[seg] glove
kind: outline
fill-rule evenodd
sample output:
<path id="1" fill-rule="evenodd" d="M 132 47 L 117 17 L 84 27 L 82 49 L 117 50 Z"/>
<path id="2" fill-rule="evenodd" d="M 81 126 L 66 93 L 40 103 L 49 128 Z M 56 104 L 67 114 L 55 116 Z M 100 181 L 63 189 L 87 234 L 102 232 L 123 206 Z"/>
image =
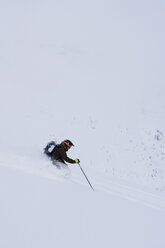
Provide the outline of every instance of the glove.
<path id="1" fill-rule="evenodd" d="M 75 163 L 78 163 L 79 165 L 80 161 L 79 159 L 75 159 Z"/>

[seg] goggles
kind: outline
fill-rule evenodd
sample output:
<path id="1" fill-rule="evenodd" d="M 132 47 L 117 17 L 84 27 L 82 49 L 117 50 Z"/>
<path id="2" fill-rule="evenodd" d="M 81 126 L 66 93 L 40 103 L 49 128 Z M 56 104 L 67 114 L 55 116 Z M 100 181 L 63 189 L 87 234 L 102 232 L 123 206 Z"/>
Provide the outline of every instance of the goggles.
<path id="1" fill-rule="evenodd" d="M 64 143 L 69 147 L 67 148 L 71 148 L 71 144 L 70 146 L 65 140 Z"/>

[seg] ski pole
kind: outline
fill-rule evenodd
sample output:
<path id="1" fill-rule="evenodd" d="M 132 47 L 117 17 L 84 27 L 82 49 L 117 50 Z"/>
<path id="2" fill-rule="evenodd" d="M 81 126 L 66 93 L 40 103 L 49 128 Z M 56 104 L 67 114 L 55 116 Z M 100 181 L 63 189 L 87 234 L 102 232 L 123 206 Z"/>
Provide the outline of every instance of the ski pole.
<path id="1" fill-rule="evenodd" d="M 85 173 L 80 165 L 80 164 L 79 162 L 79 166 L 87 181 L 92 189 L 93 190 L 94 190 L 90 182 Z"/>

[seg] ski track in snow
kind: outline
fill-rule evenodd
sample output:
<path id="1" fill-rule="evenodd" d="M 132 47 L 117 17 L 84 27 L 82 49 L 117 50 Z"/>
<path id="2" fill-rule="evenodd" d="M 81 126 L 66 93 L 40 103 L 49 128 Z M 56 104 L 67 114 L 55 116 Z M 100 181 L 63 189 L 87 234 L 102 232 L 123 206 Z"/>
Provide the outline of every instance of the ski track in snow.
<path id="1" fill-rule="evenodd" d="M 73 183 L 84 186 L 90 188 L 84 176 L 77 166 L 69 166 L 68 169 L 62 169 L 60 170 L 54 167 L 49 160 L 42 155 L 42 159 L 36 158 L 32 160 L 30 157 L 20 156 L 15 156 L 2 159 L 1 156 L 0 166 L 6 166 L 15 169 L 20 170 L 24 173 L 29 173 L 38 176 L 47 178 L 51 180 L 55 180 L 61 183 Z M 120 197 L 137 202 L 156 209 L 165 211 L 165 202 L 164 195 L 162 195 L 147 191 L 134 186 L 135 185 L 128 185 L 124 183 L 113 181 L 107 177 L 96 172 L 92 171 L 92 173 L 86 173 L 96 193 L 97 192 L 102 192 L 110 194 L 117 195 Z"/>

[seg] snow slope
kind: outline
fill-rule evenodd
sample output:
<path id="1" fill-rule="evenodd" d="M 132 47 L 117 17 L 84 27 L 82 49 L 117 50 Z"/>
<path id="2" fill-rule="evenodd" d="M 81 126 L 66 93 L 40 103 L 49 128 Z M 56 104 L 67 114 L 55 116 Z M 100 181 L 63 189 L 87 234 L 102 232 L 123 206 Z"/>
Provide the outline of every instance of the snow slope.
<path id="1" fill-rule="evenodd" d="M 114 195 L 109 195 L 103 192 L 94 192 L 83 186 L 74 184 L 61 178 L 61 182 L 44 178 L 38 177 L 4 167 L 0 167 L 0 193 L 1 197 L 0 226 L 1 237 L 0 242 L 0 246 L 5 248 L 12 247 L 42 247 L 108 247 L 112 247 L 116 248 L 123 247 L 131 247 L 140 248 L 146 247 L 157 248 L 155 247 L 163 248 L 165 243 L 164 234 L 164 229 L 165 217 L 164 212 L 153 209 L 127 200 Z"/>
<path id="2" fill-rule="evenodd" d="M 73 157 L 80 157 L 81 161 L 85 167 L 104 172 L 111 177 L 121 179 L 151 188 L 160 190 L 164 189 L 165 172 L 164 167 L 165 152 L 164 127 L 164 109 L 165 105 L 164 96 L 165 89 L 164 78 L 164 1 L 140 1 L 136 3 L 132 1 L 74 1 L 33 1 L 23 2 L 18 0 L 14 1 L 1 1 L 0 18 L 1 37 L 0 42 L 1 51 L 0 66 L 1 143 L 5 151 L 22 152 L 32 157 L 34 152 L 38 153 L 49 140 L 55 139 L 59 142 L 67 137 L 75 143 L 76 147 L 72 154 Z M 159 141 L 156 137 L 157 133 L 161 133 Z"/>
<path id="3" fill-rule="evenodd" d="M 1 247 L 66 247 L 89 247 L 93 246 L 100 247 L 152 247 L 164 248 L 165 244 L 163 234 L 164 227 L 165 191 L 165 123 L 164 112 L 165 106 L 164 61 L 165 51 L 164 18 L 165 4 L 162 0 L 121 1 L 95 0 L 74 1 L 58 0 L 38 1 L 0 0 L 0 108 L 1 112 L 0 137 L 0 187 L 1 193 L 0 220 L 0 228 L 3 234 L 0 240 Z M 75 145 L 67 154 L 73 158 L 80 158 L 83 167 L 96 191 L 92 193 L 78 166 L 69 166 L 69 171 L 57 171 L 43 155 L 42 150 L 48 141 L 53 140 L 60 142 L 66 138 L 72 140 Z"/>

